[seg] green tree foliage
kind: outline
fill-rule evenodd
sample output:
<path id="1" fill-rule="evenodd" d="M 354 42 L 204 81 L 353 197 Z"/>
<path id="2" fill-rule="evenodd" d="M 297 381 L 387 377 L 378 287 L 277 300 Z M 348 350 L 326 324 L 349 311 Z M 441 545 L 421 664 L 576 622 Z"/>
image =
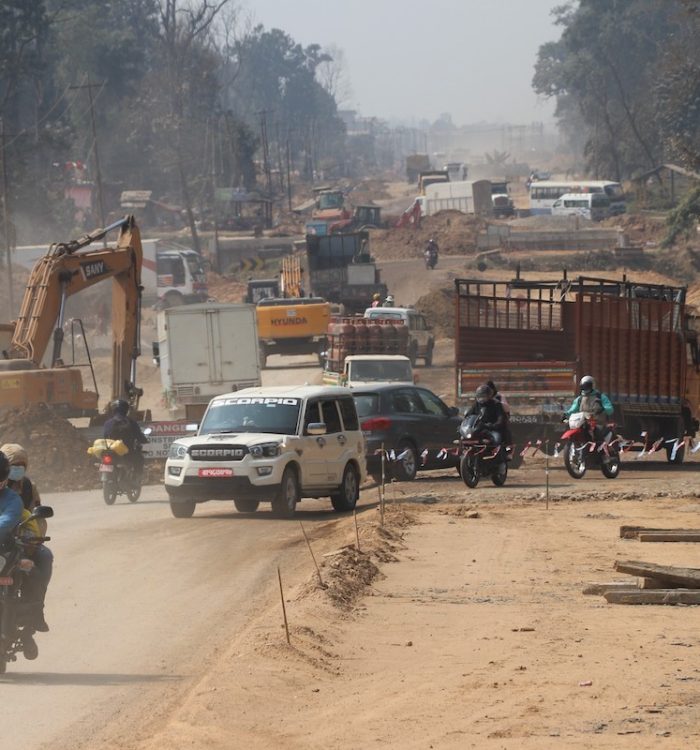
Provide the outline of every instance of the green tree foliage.
<path id="1" fill-rule="evenodd" d="M 276 168 L 289 139 L 295 165 L 306 165 L 309 172 L 324 158 L 342 162 L 344 133 L 333 92 L 319 82 L 319 67 L 331 61 L 318 45 L 301 46 L 282 31 L 255 28 L 246 32 L 239 27 L 232 0 L 0 0 L 0 113 L 8 135 L 6 152 L 10 181 L 10 204 L 21 242 L 46 241 L 73 231 L 71 203 L 64 198 L 63 163 L 80 160 L 90 165 L 90 178 L 94 178 L 94 146 L 87 89 L 72 88 L 92 82 L 103 182 L 107 185 L 107 213 L 120 213 L 117 197 L 123 189 L 151 189 L 156 198 L 185 208 L 196 244 L 195 217 L 211 210 L 212 186 L 255 188 L 260 176 L 260 111 L 267 111 L 271 158 Z"/>
<path id="2" fill-rule="evenodd" d="M 656 166 L 671 152 L 680 153 L 689 139 L 691 129 L 697 136 L 698 117 L 689 110 L 689 105 L 696 100 L 699 91 L 697 25 L 694 34 L 688 26 L 696 1 L 666 0 L 582 0 L 558 7 L 553 13 L 562 31 L 559 40 L 540 46 L 532 86 L 540 95 L 557 98 L 556 114 L 567 133 L 581 135 L 588 168 L 599 177 L 623 178 Z"/>

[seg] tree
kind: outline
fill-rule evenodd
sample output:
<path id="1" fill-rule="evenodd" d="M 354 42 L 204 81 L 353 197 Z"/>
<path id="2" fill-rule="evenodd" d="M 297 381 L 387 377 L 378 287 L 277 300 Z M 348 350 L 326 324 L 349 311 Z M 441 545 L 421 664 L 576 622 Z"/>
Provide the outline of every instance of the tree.
<path id="1" fill-rule="evenodd" d="M 653 93 L 664 48 L 679 28 L 678 14 L 681 7 L 677 0 L 659 3 L 654 0 L 583 0 L 577 5 L 569 3 L 554 10 L 556 23 L 563 28 L 560 40 L 542 45 L 539 49 L 532 86 L 539 95 L 557 98 L 556 116 L 571 129 L 585 132 L 584 152 L 589 168 L 600 177 L 613 175 L 618 179 L 657 166 L 663 153 L 663 146 Z"/>

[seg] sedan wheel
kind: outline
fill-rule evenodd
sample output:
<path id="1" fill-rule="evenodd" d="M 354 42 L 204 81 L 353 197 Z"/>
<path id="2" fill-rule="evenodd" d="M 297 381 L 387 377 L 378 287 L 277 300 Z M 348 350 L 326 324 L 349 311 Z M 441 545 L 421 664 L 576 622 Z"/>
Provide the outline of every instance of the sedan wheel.
<path id="1" fill-rule="evenodd" d="M 407 442 L 402 442 L 399 446 L 396 452 L 400 459 L 397 458 L 395 473 L 396 478 L 400 481 L 413 481 L 416 477 L 418 465 L 418 459 L 416 450 L 413 445 Z"/>

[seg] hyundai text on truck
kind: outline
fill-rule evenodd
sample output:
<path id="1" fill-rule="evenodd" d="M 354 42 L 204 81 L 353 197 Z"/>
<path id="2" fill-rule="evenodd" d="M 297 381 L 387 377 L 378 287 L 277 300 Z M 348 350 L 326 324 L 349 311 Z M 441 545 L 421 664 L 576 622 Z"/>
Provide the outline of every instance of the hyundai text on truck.
<path id="1" fill-rule="evenodd" d="M 649 445 L 662 441 L 669 461 L 681 463 L 685 452 L 675 442 L 696 434 L 700 390 L 700 361 L 694 320 L 685 307 L 686 288 L 633 282 L 624 277 L 619 281 L 587 277 L 569 278 L 565 275 L 561 280 L 527 281 L 518 277 L 509 282 L 466 279 L 456 279 L 456 391 L 458 399 L 470 403 L 477 385 L 492 379 L 510 403 L 512 430 L 516 444 L 549 440 L 553 446 L 561 433 L 560 418 L 578 392 L 578 382 L 583 375 L 593 375 L 597 388 L 608 395 L 613 403 L 618 430 L 627 440 L 637 440 Z"/>

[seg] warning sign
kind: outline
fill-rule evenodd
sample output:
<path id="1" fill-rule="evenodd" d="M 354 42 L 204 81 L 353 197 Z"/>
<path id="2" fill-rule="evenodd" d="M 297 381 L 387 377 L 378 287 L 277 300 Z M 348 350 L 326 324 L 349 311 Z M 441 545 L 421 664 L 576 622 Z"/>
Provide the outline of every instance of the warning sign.
<path id="1" fill-rule="evenodd" d="M 167 457 L 170 446 L 176 438 L 192 435 L 193 431 L 187 431 L 186 426 L 190 423 L 186 420 L 180 420 L 176 421 L 168 421 L 144 423 L 141 425 L 143 430 L 150 428 L 152 433 L 148 435 L 149 443 L 143 446 L 144 459 L 163 459 Z"/>

